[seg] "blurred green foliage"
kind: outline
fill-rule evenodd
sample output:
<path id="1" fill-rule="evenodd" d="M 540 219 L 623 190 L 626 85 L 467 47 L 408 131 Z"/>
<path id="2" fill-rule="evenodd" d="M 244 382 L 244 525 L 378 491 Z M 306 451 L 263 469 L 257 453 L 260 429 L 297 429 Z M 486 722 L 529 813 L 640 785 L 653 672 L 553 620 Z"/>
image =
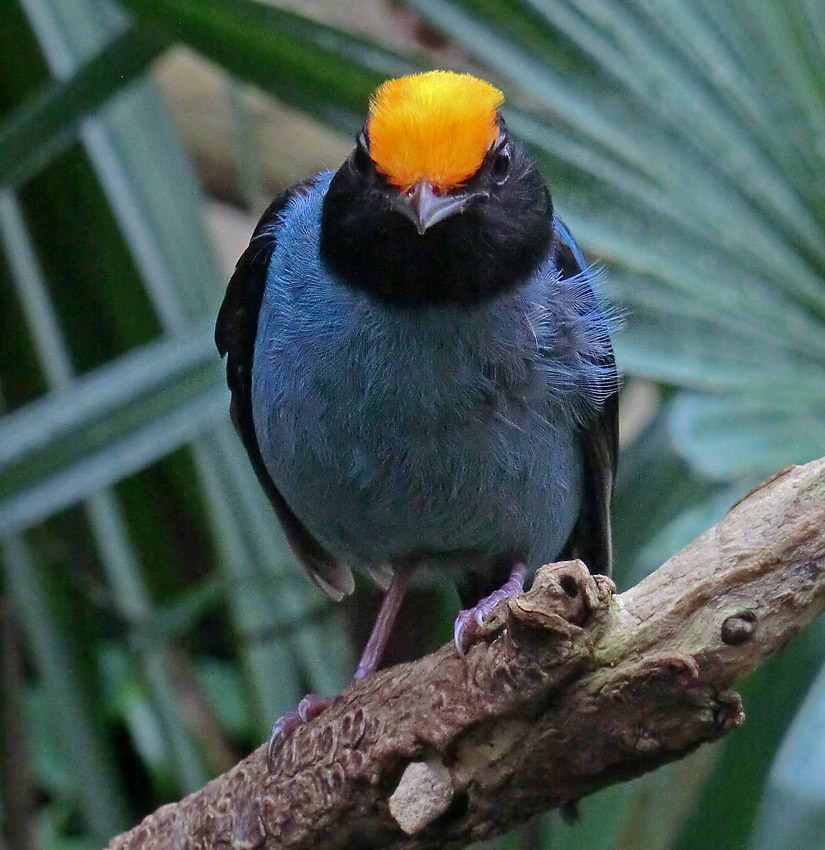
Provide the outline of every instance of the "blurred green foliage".
<path id="1" fill-rule="evenodd" d="M 200 786 L 263 739 L 273 719 L 308 690 L 332 694 L 348 679 L 370 595 L 363 591 L 354 605 L 332 608 L 296 569 L 227 418 L 228 397 L 210 335 L 224 284 L 203 231 L 201 190 L 146 71 L 169 46 L 179 42 L 300 111 L 347 132 L 356 132 L 376 82 L 438 61 L 423 48 L 406 55 L 295 14 L 249 0 L 5 0 L 0 37 L 0 399 L 0 624 L 4 686 L 0 735 L 0 847 L 92 848 L 154 808 Z M 641 378 L 657 389 L 657 410 L 623 447 L 615 509 L 619 585 L 631 584 L 711 524 L 747 488 L 779 467 L 825 455 L 825 6 L 812 0 L 405 0 L 404 4 L 506 89 L 508 124 L 534 147 L 564 218 L 592 258 L 607 267 L 603 285 L 626 317 L 615 348 L 630 391 Z M 825 828 L 825 762 L 820 733 L 825 705 L 825 632 L 816 625 L 743 686 L 749 721 L 742 731 L 678 764 L 587 799 L 574 826 L 553 816 L 499 841 L 500 848 L 777 850 L 821 847 Z M 445 637 L 456 600 L 444 588 L 422 588 Z M 12 735 L 16 716 L 26 734 Z"/>

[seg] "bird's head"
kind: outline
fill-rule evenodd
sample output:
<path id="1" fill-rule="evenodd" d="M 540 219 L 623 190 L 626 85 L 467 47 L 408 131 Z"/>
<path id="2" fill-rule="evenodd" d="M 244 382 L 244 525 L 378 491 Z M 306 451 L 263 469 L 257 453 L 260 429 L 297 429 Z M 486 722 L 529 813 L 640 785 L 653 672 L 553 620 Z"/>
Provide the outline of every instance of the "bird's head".
<path id="1" fill-rule="evenodd" d="M 334 177 L 323 205 L 320 254 L 327 266 L 348 284 L 365 289 L 378 297 L 403 304 L 473 303 L 525 280 L 548 251 L 552 237 L 552 205 L 546 187 L 532 158 L 508 133 L 500 113 L 504 95 L 492 85 L 468 74 L 435 71 L 387 81 L 374 92 L 364 127 L 354 149 Z"/>

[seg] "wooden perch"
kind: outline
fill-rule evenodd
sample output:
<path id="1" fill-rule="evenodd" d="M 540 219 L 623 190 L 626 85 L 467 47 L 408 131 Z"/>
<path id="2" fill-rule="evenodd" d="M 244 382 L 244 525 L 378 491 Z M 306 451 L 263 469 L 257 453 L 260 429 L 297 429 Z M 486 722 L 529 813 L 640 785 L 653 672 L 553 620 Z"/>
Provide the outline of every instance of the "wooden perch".
<path id="1" fill-rule="evenodd" d="M 777 651 L 825 607 L 825 459 L 799 467 L 788 468 L 750 493 L 719 523 L 635 587 L 618 596 L 609 578 L 591 576 L 579 561 L 550 565 L 540 570 L 531 590 L 501 603 L 487 637 L 460 659 L 452 644 L 416 662 L 385 670 L 349 686 L 327 711 L 289 737 L 269 773 L 263 746 L 227 773 L 179 803 L 162 807 L 131 831 L 113 839 L 109 849 L 242 848 L 455 848 L 511 827 L 550 807 L 567 807 L 583 796 L 681 757 L 743 722 L 741 698 L 729 688 Z"/>

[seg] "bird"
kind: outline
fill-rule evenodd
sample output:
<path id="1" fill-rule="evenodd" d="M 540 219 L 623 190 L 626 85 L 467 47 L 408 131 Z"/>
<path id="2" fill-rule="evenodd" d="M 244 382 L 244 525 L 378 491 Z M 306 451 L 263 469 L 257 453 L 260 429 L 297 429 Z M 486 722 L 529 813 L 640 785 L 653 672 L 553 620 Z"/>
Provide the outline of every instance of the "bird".
<path id="1" fill-rule="evenodd" d="M 309 176 L 282 192 L 264 212 L 228 284 L 216 323 L 215 344 L 225 361 L 232 420 L 290 545 L 309 577 L 335 601 L 353 593 L 355 569 L 384 589 L 381 607 L 355 673 L 356 680 L 376 671 L 412 573 L 426 565 L 454 579 L 463 604 L 455 623 L 455 648 L 463 654 L 477 639 L 497 602 L 523 589 L 539 566 L 560 558 L 580 557 L 592 573 L 610 574 L 612 562 L 610 506 L 617 459 L 619 382 L 611 340 L 613 312 L 595 292 L 596 275 L 554 208 L 549 190 L 534 157 L 508 130 L 502 114 L 504 95 L 495 86 L 471 74 L 436 70 L 388 80 L 376 89 L 352 151 L 338 169 Z M 295 726 L 321 713 L 332 700 L 311 694 L 273 726 L 270 758 Z"/>

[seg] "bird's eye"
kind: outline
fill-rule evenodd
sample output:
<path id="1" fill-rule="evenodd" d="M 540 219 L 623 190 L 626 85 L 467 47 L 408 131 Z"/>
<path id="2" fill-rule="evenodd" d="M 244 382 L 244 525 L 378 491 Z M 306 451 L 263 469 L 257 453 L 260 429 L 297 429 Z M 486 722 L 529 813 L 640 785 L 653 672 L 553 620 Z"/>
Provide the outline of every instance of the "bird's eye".
<path id="1" fill-rule="evenodd" d="M 509 174 L 511 163 L 511 157 L 507 145 L 501 147 L 494 157 L 491 167 L 491 174 L 493 179 L 500 184 L 506 180 Z"/>

